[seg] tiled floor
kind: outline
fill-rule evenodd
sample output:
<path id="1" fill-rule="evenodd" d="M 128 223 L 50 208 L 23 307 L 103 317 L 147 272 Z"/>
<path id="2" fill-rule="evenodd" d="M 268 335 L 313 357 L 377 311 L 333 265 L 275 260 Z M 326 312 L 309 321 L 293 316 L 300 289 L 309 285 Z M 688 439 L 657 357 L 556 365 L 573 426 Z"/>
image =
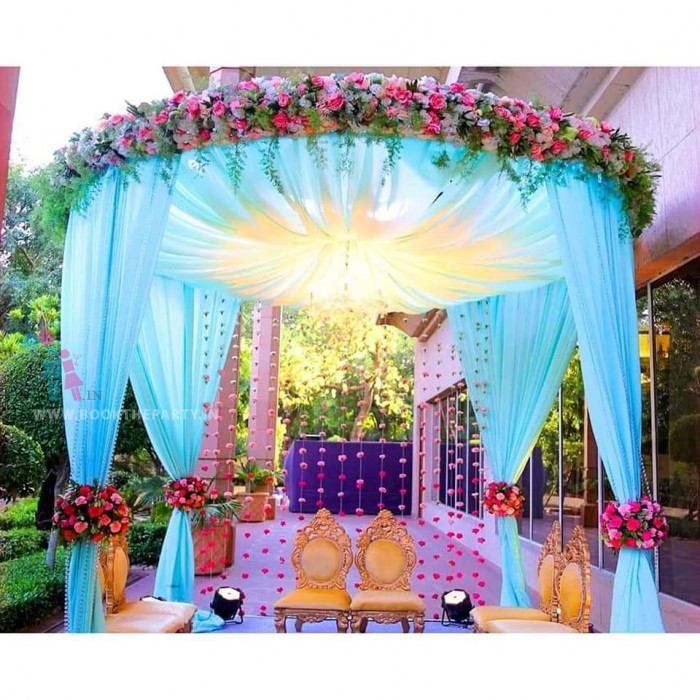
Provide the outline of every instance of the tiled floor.
<path id="1" fill-rule="evenodd" d="M 294 574 L 290 561 L 294 538 L 303 516 L 290 513 L 280 513 L 275 520 L 262 523 L 239 523 L 236 528 L 236 553 L 234 565 L 220 576 L 197 576 L 195 587 L 195 605 L 207 611 L 217 586 L 230 585 L 241 588 L 246 594 L 245 612 L 251 621 L 250 625 L 226 625 L 224 631 L 241 632 L 245 626 L 251 631 L 274 631 L 272 623 L 273 605 L 277 599 L 294 588 Z M 415 541 L 418 560 L 412 579 L 413 590 L 424 598 L 426 605 L 426 621 L 438 621 L 441 615 L 440 596 L 444 591 L 453 588 L 465 588 L 475 605 L 497 603 L 500 591 L 500 571 L 478 555 L 482 530 L 472 531 L 466 536 L 444 534 L 427 522 L 414 517 L 407 517 L 404 521 Z M 142 569 L 145 575 L 127 588 L 127 600 L 134 600 L 153 593 L 154 573 L 153 569 Z M 349 515 L 339 519 L 353 540 L 353 552 L 357 535 L 372 521 L 373 517 Z M 348 578 L 348 590 L 352 594 L 359 584 L 359 577 L 353 565 Z M 426 631 L 463 631 L 459 628 L 446 628 L 432 623 Z M 324 625 L 304 625 L 304 631 L 326 631 Z M 398 631 L 399 626 L 376 626 L 376 630 L 389 631 L 393 627 Z M 263 618 L 258 623 L 252 624 L 253 617 Z M 293 622 L 288 622 L 288 629 L 293 632 Z M 334 625 L 330 623 L 327 631 L 334 631 Z"/>

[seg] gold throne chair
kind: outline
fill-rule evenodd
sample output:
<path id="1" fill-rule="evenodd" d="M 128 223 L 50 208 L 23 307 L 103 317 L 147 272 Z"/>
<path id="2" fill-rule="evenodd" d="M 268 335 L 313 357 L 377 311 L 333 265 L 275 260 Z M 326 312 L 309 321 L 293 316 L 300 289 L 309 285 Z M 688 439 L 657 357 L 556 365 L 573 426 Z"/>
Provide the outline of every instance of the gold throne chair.
<path id="1" fill-rule="evenodd" d="M 296 536 L 291 560 L 295 571 L 296 589 L 276 601 L 274 605 L 275 630 L 279 633 L 286 633 L 286 618 L 295 617 L 295 631 L 300 632 L 304 622 L 318 622 L 328 619 L 335 619 L 338 633 L 347 632 L 349 621 L 350 596 L 346 589 L 346 579 L 352 562 L 351 539 L 344 529 L 335 521 L 330 511 L 324 508 L 319 510 L 315 516 Z"/>
<path id="2" fill-rule="evenodd" d="M 556 519 L 544 542 L 538 558 L 537 578 L 540 598 L 539 608 L 530 608 L 511 606 L 482 606 L 472 610 L 472 616 L 475 632 L 485 632 L 487 623 L 496 620 L 523 620 L 547 622 L 556 620 L 557 599 L 555 586 L 561 565 L 561 531 L 559 523 Z"/>
<path id="3" fill-rule="evenodd" d="M 583 527 L 576 526 L 561 556 L 561 563 L 555 583 L 555 593 L 558 602 L 555 611 L 555 618 L 551 621 L 543 621 L 516 619 L 491 620 L 485 624 L 485 631 L 491 633 L 589 633 L 589 625 L 591 598 L 590 591 L 590 552 Z"/>
<path id="4" fill-rule="evenodd" d="M 154 600 L 130 602 L 126 602 L 126 587 L 130 565 L 126 538 L 122 535 L 110 537 L 100 548 L 98 574 L 105 604 L 106 632 L 111 633 L 166 633 L 191 632 L 193 617 L 197 609 L 194 604 Z"/>
<path id="5" fill-rule="evenodd" d="M 417 561 L 414 543 L 405 526 L 400 525 L 389 510 L 383 508 L 375 519 L 358 538 L 355 562 L 361 577 L 360 592 L 353 596 L 350 608 L 352 632 L 365 632 L 369 620 L 380 623 L 401 622 L 404 633 L 410 630 L 409 622 L 413 620 L 414 632 L 420 633 L 424 631 L 425 604 L 419 596 L 410 590 L 410 578 Z"/>

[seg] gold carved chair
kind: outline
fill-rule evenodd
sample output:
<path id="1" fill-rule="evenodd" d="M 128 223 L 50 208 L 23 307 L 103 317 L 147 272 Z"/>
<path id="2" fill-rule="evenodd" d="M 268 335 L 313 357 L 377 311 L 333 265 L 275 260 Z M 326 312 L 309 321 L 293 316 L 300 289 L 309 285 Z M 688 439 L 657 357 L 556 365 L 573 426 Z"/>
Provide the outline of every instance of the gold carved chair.
<path id="1" fill-rule="evenodd" d="M 352 562 L 351 539 L 344 529 L 335 521 L 329 510 L 322 508 L 304 528 L 298 531 L 294 544 L 292 559 L 296 580 L 296 589 L 276 601 L 274 608 L 275 629 L 280 634 L 286 632 L 286 618 L 295 617 L 295 631 L 300 632 L 304 622 L 316 622 L 335 618 L 338 632 L 343 633 L 347 631 L 349 623 L 350 596 L 346 589 L 346 579 Z"/>
<path id="2" fill-rule="evenodd" d="M 104 543 L 100 550 L 98 574 L 105 601 L 106 615 L 106 632 L 111 633 L 164 633 L 191 632 L 193 617 L 197 609 L 195 605 L 187 603 L 167 602 L 155 600 L 131 602 L 127 602 L 125 593 L 130 565 L 126 538 L 121 535 L 111 537 Z"/>
<path id="3" fill-rule="evenodd" d="M 556 580 L 556 593 L 558 602 L 554 621 L 541 621 L 516 619 L 506 620 L 493 620 L 485 624 L 485 631 L 493 633 L 587 633 L 589 629 L 590 607 L 591 603 L 590 590 L 590 552 L 583 527 L 576 526 L 561 556 L 561 567 Z"/>
<path id="4" fill-rule="evenodd" d="M 484 632 L 486 624 L 495 620 L 514 619 L 546 622 L 556 620 L 557 599 L 555 585 L 561 564 L 561 531 L 559 522 L 555 520 L 550 531 L 543 544 L 538 560 L 537 577 L 540 599 L 538 608 L 529 608 L 510 606 L 482 606 L 472 610 L 472 616 L 475 632 Z"/>
<path id="5" fill-rule="evenodd" d="M 409 622 L 413 620 L 414 632 L 424 632 L 425 606 L 423 600 L 410 590 L 410 576 L 417 562 L 414 543 L 405 526 L 400 525 L 389 510 L 383 508 L 374 520 L 358 538 L 355 562 L 361 577 L 360 591 L 353 596 L 351 606 L 351 628 L 353 632 L 365 632 L 369 620 L 380 623 L 401 622 L 404 632 L 410 631 Z"/>

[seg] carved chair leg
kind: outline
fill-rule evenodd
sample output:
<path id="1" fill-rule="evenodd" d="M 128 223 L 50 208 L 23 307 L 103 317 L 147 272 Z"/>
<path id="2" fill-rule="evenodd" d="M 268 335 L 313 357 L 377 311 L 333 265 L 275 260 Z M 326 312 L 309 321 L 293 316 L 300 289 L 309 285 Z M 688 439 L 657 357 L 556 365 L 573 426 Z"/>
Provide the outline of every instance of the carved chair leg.
<path id="1" fill-rule="evenodd" d="M 282 610 L 274 610 L 274 621 L 275 629 L 277 633 L 286 633 L 286 616 Z"/>
<path id="2" fill-rule="evenodd" d="M 347 613 L 340 613 L 336 619 L 337 633 L 346 633 L 349 625 L 349 621 Z"/>
<path id="3" fill-rule="evenodd" d="M 403 633 L 407 633 L 411 630 L 410 629 L 408 618 L 402 618 L 401 620 L 401 624 L 403 632 Z"/>
<path id="4" fill-rule="evenodd" d="M 364 619 L 356 614 L 353 614 L 350 620 L 350 628 L 352 633 L 357 633 L 361 631 L 361 626 Z"/>
<path id="5" fill-rule="evenodd" d="M 414 633 L 424 633 L 424 614 L 416 614 L 414 617 Z"/>
<path id="6" fill-rule="evenodd" d="M 363 617 L 360 622 L 360 626 L 359 630 L 361 633 L 365 633 L 367 628 L 369 618 Z"/>
<path id="7" fill-rule="evenodd" d="M 303 621 L 299 618 L 297 617 L 295 621 L 295 629 L 297 633 L 300 633 L 302 630 Z"/>

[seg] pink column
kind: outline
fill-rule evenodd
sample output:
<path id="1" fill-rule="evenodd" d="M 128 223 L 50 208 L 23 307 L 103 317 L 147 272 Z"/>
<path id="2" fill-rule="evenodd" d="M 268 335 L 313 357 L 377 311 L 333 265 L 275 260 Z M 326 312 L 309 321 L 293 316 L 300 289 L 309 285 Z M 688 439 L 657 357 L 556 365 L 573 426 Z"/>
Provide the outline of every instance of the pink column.
<path id="1" fill-rule="evenodd" d="M 278 396 L 278 369 L 281 322 L 281 307 L 256 303 L 253 313 L 253 332 L 252 345 L 248 456 L 257 460 L 259 466 L 270 468 L 274 467 L 276 439 Z"/>

